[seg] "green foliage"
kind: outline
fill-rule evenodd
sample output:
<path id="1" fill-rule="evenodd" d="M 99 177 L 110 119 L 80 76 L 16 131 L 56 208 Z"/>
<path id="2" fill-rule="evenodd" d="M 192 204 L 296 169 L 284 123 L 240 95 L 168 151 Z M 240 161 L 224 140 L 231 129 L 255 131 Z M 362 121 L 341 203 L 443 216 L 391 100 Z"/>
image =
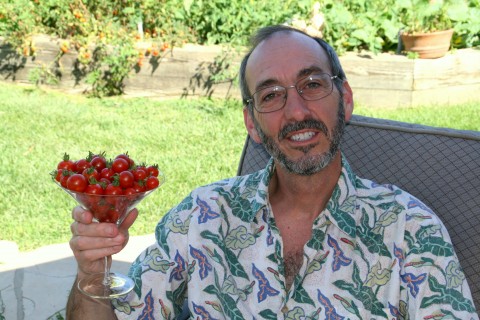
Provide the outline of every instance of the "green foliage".
<path id="1" fill-rule="evenodd" d="M 97 97 L 119 95 L 123 93 L 124 84 L 124 80 L 129 74 L 136 63 L 138 58 L 138 52 L 130 41 L 126 41 L 110 47 L 104 44 L 97 45 L 93 51 L 92 59 L 86 61 L 81 67 L 87 76 L 86 82 L 92 84 L 92 95 Z"/>
<path id="2" fill-rule="evenodd" d="M 309 17 L 314 2 L 310 0 L 288 0 L 279 2 L 257 1 L 241 1 L 221 0 L 209 1 L 201 0 L 199 1 L 186 1 L 185 11 L 186 22 L 194 31 L 196 36 L 197 42 L 201 44 L 219 44 L 246 45 L 251 34 L 259 27 L 274 24 L 284 23 L 290 20 L 295 16 L 305 18 Z"/>
<path id="3" fill-rule="evenodd" d="M 48 64 L 42 64 L 38 67 L 32 70 L 29 74 L 29 81 L 37 85 L 46 84 L 51 85 L 55 85 L 59 83 L 58 61 L 53 61 Z"/>
<path id="4" fill-rule="evenodd" d="M 469 8 L 466 0 L 437 0 L 433 1 L 429 0 L 401 0 L 396 2 L 397 11 L 401 13 L 399 16 L 405 32 L 412 33 L 423 33 L 451 29 L 457 23 L 468 21 L 469 15 Z"/>
<path id="5" fill-rule="evenodd" d="M 400 26 L 397 20 L 396 12 L 392 8 L 396 0 L 374 0 L 370 1 L 360 0 L 340 1 L 328 0 L 322 2 L 321 12 L 324 12 L 326 23 L 324 34 L 325 40 L 333 45 L 339 53 L 347 51 L 357 51 L 366 50 L 377 53 L 395 50 L 398 43 L 397 37 Z"/>
<path id="6" fill-rule="evenodd" d="M 455 31 L 452 42 L 453 48 L 466 48 L 480 45 L 480 0 L 322 0 L 287 0 L 280 2 L 244 0 L 126 0 L 119 1 L 75 0 L 3 0 L 0 10 L 0 34 L 16 49 L 18 54 L 33 58 L 36 54 L 35 44 L 32 40 L 32 35 L 42 33 L 65 40 L 59 48 L 62 53 L 73 52 L 78 55 L 76 75 L 79 81 L 84 79 L 93 86 L 91 92 L 95 97 L 123 94 L 123 80 L 132 75 L 142 67 L 145 55 L 155 52 L 154 58 L 158 60 L 159 51 L 171 50 L 188 42 L 204 45 L 219 44 L 225 45 L 229 50 L 247 44 L 249 37 L 258 27 L 286 23 L 292 25 L 300 21 L 310 27 L 312 17 L 320 16 L 325 22 L 321 31 L 324 37 L 340 54 L 347 51 L 396 52 L 399 43 L 398 34 L 400 30 L 430 30 L 454 27 Z M 214 81 L 231 81 L 232 72 L 228 70 L 228 53 L 217 59 L 211 66 L 215 73 L 205 81 L 207 86 Z M 34 72 L 31 78 L 37 81 L 51 78 L 47 71 L 55 75 L 55 65 Z M 147 42 L 151 45 L 147 54 L 139 48 L 138 41 Z"/>
<path id="7" fill-rule="evenodd" d="M 480 46 L 480 0 L 470 0 L 466 11 L 461 7 L 457 10 L 452 8 L 449 12 L 450 17 L 454 22 L 454 33 L 452 41 L 452 47 L 457 48 L 466 48 Z"/>

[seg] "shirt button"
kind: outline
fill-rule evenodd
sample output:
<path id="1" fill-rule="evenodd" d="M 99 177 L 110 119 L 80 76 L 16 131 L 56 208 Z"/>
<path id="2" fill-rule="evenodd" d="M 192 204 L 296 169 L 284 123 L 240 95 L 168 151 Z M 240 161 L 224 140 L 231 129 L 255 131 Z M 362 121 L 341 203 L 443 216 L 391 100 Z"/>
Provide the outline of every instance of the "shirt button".
<path id="1" fill-rule="evenodd" d="M 286 306 L 284 306 L 281 310 L 282 313 L 287 313 L 288 311 L 288 307 Z"/>

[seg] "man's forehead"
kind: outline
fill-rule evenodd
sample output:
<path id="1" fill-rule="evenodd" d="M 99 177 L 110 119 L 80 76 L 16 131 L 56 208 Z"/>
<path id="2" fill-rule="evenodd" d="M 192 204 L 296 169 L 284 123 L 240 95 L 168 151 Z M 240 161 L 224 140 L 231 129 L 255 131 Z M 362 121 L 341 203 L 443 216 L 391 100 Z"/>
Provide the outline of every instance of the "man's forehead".
<path id="1" fill-rule="evenodd" d="M 301 77 L 306 69 L 316 69 L 321 72 L 325 72 L 330 73 L 330 65 L 326 52 L 315 39 L 300 33 L 291 31 L 282 31 L 272 35 L 267 39 L 262 41 L 252 52 L 247 62 L 246 69 L 246 77 L 247 81 L 250 85 L 254 85 L 254 81 L 262 81 L 265 79 L 258 79 L 259 76 L 268 78 L 283 74 L 288 73 L 292 76 Z"/>

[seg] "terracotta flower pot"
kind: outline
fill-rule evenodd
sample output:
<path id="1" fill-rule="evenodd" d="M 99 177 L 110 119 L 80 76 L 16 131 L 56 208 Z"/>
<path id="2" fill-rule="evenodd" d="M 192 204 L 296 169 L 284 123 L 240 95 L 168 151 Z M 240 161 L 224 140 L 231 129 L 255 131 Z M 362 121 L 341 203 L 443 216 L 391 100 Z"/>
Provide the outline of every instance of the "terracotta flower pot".
<path id="1" fill-rule="evenodd" d="M 428 33 L 418 33 L 412 34 L 402 33 L 401 38 L 405 51 L 416 52 L 419 54 L 419 58 L 426 59 L 431 59 L 443 57 L 448 51 L 450 47 L 450 44 L 453 33 L 453 28 L 448 30 Z"/>

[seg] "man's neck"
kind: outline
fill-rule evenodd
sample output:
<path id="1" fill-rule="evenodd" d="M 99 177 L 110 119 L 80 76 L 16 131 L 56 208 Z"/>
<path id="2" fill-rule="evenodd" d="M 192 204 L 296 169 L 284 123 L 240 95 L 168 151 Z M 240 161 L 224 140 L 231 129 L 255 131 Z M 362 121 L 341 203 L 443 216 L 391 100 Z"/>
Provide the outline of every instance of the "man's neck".
<path id="1" fill-rule="evenodd" d="M 313 221 L 325 207 L 338 181 L 341 171 L 341 155 L 339 152 L 330 164 L 325 168 L 316 174 L 309 176 L 303 176 L 287 172 L 282 166 L 276 165 L 275 173 L 269 187 L 269 196 L 272 207 L 280 209 L 275 213 L 288 215 L 293 214 L 300 218 L 307 219 Z"/>

